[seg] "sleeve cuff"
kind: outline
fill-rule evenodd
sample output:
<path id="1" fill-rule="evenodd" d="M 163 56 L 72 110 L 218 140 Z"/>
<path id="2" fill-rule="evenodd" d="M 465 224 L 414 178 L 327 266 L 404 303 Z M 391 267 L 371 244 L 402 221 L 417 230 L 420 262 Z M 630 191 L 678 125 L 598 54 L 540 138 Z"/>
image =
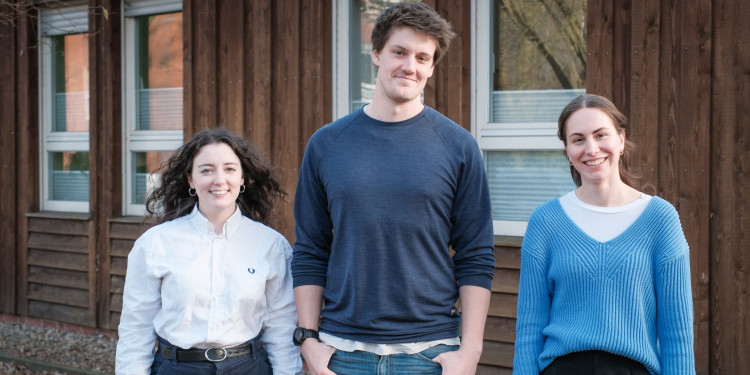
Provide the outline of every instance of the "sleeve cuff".
<path id="1" fill-rule="evenodd" d="M 485 275 L 470 275 L 462 277 L 458 280 L 458 286 L 459 288 L 465 285 L 469 285 L 474 286 L 481 287 L 492 291 L 492 277 Z"/>
<path id="2" fill-rule="evenodd" d="M 299 286 L 308 285 L 316 285 L 325 288 L 326 284 L 326 279 L 324 276 L 298 275 L 293 277 L 293 287 L 295 288 Z"/>

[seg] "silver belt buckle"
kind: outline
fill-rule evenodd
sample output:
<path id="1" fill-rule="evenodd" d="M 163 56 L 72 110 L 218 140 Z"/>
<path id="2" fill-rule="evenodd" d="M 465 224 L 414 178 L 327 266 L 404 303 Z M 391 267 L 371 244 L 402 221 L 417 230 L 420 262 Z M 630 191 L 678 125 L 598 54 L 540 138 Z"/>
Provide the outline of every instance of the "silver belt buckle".
<path id="1" fill-rule="evenodd" d="M 206 350 L 204 354 L 205 357 L 208 361 L 213 362 L 219 362 L 225 360 L 227 357 L 227 351 L 225 348 L 213 347 L 206 349 Z M 216 359 L 212 358 L 209 356 L 209 352 L 214 349 L 223 351 L 223 357 L 221 358 Z"/>

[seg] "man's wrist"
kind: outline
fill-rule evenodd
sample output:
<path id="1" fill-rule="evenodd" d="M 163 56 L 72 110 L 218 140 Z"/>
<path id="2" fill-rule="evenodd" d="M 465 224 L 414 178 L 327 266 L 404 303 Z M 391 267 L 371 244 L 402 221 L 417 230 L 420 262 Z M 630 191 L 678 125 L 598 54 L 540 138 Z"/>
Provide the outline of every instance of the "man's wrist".
<path id="1" fill-rule="evenodd" d="M 293 341 L 296 346 L 301 346 L 306 340 L 313 337 L 316 341 L 320 342 L 318 330 L 309 329 L 302 327 L 297 327 L 293 334 Z"/>
<path id="2" fill-rule="evenodd" d="M 465 353 L 476 357 L 477 358 L 481 357 L 483 349 L 483 345 L 472 345 L 464 342 L 463 341 L 458 349 Z"/>

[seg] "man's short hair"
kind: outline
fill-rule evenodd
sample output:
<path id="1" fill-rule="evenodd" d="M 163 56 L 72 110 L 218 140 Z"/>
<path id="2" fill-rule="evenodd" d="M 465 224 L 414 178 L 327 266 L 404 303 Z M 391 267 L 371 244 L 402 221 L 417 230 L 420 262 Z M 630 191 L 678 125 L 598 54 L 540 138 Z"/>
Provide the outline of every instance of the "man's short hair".
<path id="1" fill-rule="evenodd" d="M 436 44 L 436 49 L 433 58 L 434 65 L 436 65 L 448 50 L 451 41 L 456 35 L 452 28 L 451 24 L 442 17 L 432 7 L 420 2 L 415 3 L 400 3 L 387 9 L 377 18 L 371 35 L 371 39 L 373 50 L 380 52 L 384 48 L 385 44 L 394 28 L 404 26 L 410 27 L 418 32 L 422 33 L 435 40 Z"/>

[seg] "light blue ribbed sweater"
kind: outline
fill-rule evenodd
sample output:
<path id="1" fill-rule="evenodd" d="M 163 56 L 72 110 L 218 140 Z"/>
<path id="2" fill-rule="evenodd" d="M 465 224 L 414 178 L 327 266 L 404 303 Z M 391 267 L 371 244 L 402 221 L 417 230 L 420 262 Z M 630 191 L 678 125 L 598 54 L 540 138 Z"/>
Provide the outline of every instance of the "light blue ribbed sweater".
<path id="1" fill-rule="evenodd" d="M 523 241 L 514 364 L 514 374 L 538 374 L 557 357 L 574 352 L 589 350 L 602 350 L 630 358 L 644 364 L 652 374 L 695 374 L 693 347 L 693 316 L 688 247 L 675 209 L 665 200 L 654 196 L 639 218 L 620 235 L 607 242 L 596 241 L 579 229 L 565 213 L 557 198 L 540 206 L 533 212 Z"/>

